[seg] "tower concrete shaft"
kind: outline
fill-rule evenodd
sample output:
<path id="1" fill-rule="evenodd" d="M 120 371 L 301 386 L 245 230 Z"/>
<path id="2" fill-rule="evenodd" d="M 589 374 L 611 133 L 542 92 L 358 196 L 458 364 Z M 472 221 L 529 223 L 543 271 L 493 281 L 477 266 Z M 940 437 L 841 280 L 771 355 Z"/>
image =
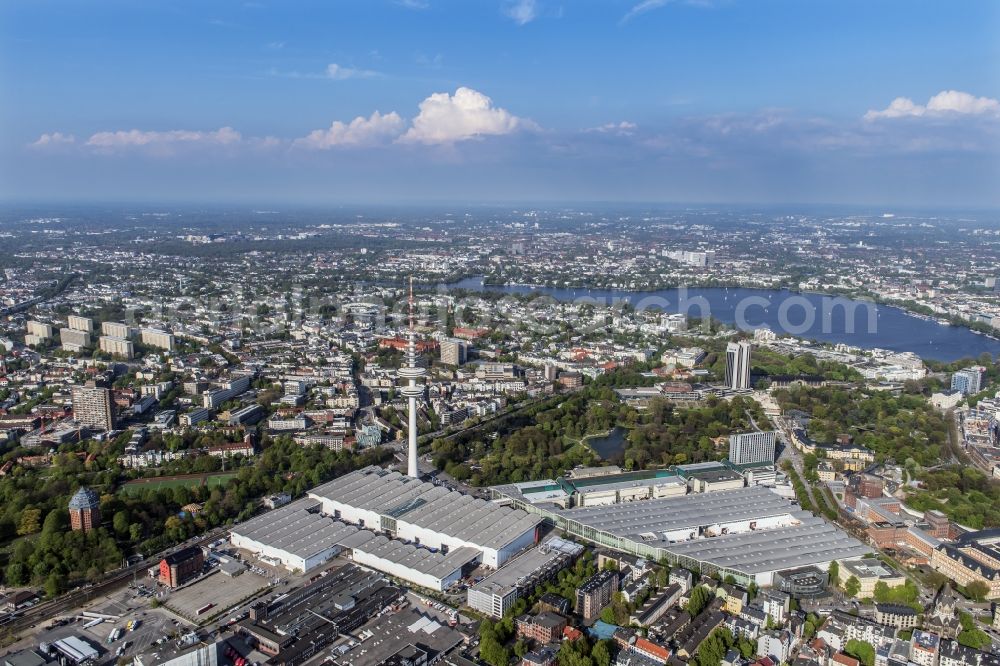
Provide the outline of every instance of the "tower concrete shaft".
<path id="1" fill-rule="evenodd" d="M 401 388 L 401 392 L 408 400 L 408 440 L 407 475 L 413 478 L 419 478 L 417 447 L 417 399 L 423 397 L 425 388 L 417 383 L 426 375 L 426 369 L 420 365 L 416 345 L 416 334 L 414 326 L 414 314 L 413 281 L 411 276 L 410 281 L 409 304 L 409 321 L 408 342 L 405 354 L 405 361 L 398 373 L 398 377 L 408 380 L 408 384 Z"/>

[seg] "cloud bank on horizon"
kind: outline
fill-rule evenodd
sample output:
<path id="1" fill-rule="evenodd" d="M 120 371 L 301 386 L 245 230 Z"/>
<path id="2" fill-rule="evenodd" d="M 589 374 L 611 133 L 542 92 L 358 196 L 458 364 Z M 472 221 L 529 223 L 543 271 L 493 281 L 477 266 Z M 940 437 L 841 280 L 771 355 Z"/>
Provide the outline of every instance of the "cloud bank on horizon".
<path id="1" fill-rule="evenodd" d="M 345 0 L 302 8 L 272 0 L 220 0 L 206 16 L 202 4 L 182 2 L 171 11 L 156 4 L 78 6 L 68 0 L 55 0 L 59 13 L 16 2 L 0 9 L 0 57 L 17 64 L 0 72 L 0 90 L 18 101 L 0 114 L 0 197 L 114 197 L 120 187 L 143 196 L 287 196 L 324 200 L 351 197 L 615 199 L 817 201 L 910 200 L 1000 206 L 1000 70 L 1000 44 L 987 28 L 1000 17 L 1000 4 L 971 0 L 960 7 L 892 0 L 873 6 L 863 0 L 769 0 L 620 0 L 604 3 L 568 3 L 558 0 Z"/>
<path id="2" fill-rule="evenodd" d="M 385 113 L 375 110 L 368 116 L 358 116 L 349 121 L 334 120 L 328 128 L 314 130 L 302 137 L 283 139 L 272 136 L 248 137 L 228 126 L 212 130 L 105 130 L 95 132 L 84 142 L 78 144 L 74 135 L 57 131 L 44 133 L 28 145 L 40 150 L 77 146 L 107 154 L 125 150 L 144 149 L 161 156 L 173 155 L 167 147 L 183 145 L 222 148 L 242 146 L 328 150 L 339 148 L 366 148 L 396 144 L 418 144 L 426 146 L 447 146 L 461 142 L 524 132 L 546 133 L 538 124 L 498 106 L 484 93 L 462 86 L 451 92 L 433 93 L 419 103 L 417 114 L 408 122 L 396 111 Z M 724 114 L 701 118 L 688 118 L 673 127 L 661 127 L 640 137 L 648 147 L 655 145 L 674 129 L 684 126 L 691 140 L 697 140 L 690 128 L 696 124 L 720 137 L 731 137 L 735 141 L 798 123 L 812 126 L 814 145 L 830 147 L 851 145 L 847 137 L 854 135 L 859 146 L 864 124 L 838 124 L 822 119 L 800 119 L 788 113 L 762 112 L 742 115 Z M 884 110 L 869 110 L 859 119 L 865 122 L 912 117 L 950 121 L 959 125 L 970 117 L 990 121 L 1000 120 L 1000 101 L 955 90 L 945 90 L 931 97 L 925 106 L 917 104 L 907 97 L 896 97 Z M 938 150 L 949 147 L 959 150 L 972 147 L 949 142 L 949 125 L 938 122 L 924 127 L 926 141 L 910 146 L 911 150 Z M 641 132 L 635 122 L 623 120 L 578 130 L 580 136 L 592 133 L 631 139 Z"/>

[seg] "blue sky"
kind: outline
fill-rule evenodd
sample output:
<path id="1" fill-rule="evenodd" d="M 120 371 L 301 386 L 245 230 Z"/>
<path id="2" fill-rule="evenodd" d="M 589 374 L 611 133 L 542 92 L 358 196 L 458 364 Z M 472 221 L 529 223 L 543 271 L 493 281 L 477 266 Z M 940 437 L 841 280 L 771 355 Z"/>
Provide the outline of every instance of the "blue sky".
<path id="1" fill-rule="evenodd" d="M 319 0 L 57 2 L 42 0 L 9 0 L 0 7 L 0 198 L 40 201 L 111 200 L 338 203 L 433 201 L 815 202 L 1000 207 L 1000 4 L 993 1 L 847 0 Z"/>

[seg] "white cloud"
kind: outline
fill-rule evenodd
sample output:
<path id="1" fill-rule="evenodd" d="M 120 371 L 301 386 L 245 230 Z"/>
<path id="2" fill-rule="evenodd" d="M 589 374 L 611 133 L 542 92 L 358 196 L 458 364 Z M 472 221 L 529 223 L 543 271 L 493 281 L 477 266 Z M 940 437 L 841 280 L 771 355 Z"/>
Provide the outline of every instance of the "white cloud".
<path id="1" fill-rule="evenodd" d="M 142 131 L 137 129 L 99 132 L 94 134 L 87 140 L 86 145 L 100 151 L 111 151 L 123 149 L 144 148 L 167 150 L 180 145 L 197 145 L 230 146 L 239 144 L 242 140 L 242 134 L 230 127 L 223 127 L 213 131 L 171 130 L 167 131 Z"/>
<path id="2" fill-rule="evenodd" d="M 37 148 L 50 148 L 75 144 L 76 140 L 72 134 L 64 134 L 60 132 L 55 132 L 51 133 L 43 133 L 31 146 Z"/>
<path id="3" fill-rule="evenodd" d="M 356 147 L 373 145 L 385 142 L 400 135 L 405 125 L 404 121 L 395 111 L 385 114 L 375 111 L 369 118 L 357 117 L 349 123 L 334 121 L 328 129 L 315 130 L 305 137 L 298 139 L 294 142 L 295 146 L 311 149 L 324 150 L 340 146 Z"/>
<path id="4" fill-rule="evenodd" d="M 642 0 L 633 6 L 622 18 L 619 23 L 623 24 L 640 15 L 662 7 L 675 2 L 693 6 L 707 8 L 712 7 L 716 4 L 714 0 Z"/>
<path id="5" fill-rule="evenodd" d="M 515 116 L 504 109 L 495 106 L 489 97 L 475 90 L 460 86 L 452 96 L 447 93 L 434 93 L 419 104 L 420 111 L 409 130 L 399 139 L 404 142 L 431 144 L 447 144 L 488 135 L 505 135 L 519 130 L 537 127 L 533 122 Z"/>
<path id="6" fill-rule="evenodd" d="M 360 69 L 342 66 L 336 63 L 330 63 L 326 69 L 326 77 L 335 80 L 343 80 L 359 78 L 371 78 L 379 76 L 379 73 L 371 70 Z"/>
<path id="7" fill-rule="evenodd" d="M 917 117 L 926 116 L 940 116 L 952 114 L 965 115 L 989 115 L 1000 116 L 1000 100 L 984 97 L 976 97 L 968 93 L 952 90 L 947 90 L 939 93 L 930 98 L 926 105 L 916 104 L 912 99 L 904 97 L 896 97 L 885 110 L 870 110 L 864 115 L 864 119 L 870 121 L 886 118 Z"/>
<path id="8" fill-rule="evenodd" d="M 637 124 L 627 121 L 622 121 L 618 123 L 609 123 L 584 130 L 586 132 L 592 132 L 609 134 L 613 134 L 621 136 L 632 136 L 637 128 Z"/>
<path id="9" fill-rule="evenodd" d="M 423 0 L 396 0 L 396 4 L 409 9 L 420 10 L 424 10 L 429 7 L 429 3 Z"/>
<path id="10" fill-rule="evenodd" d="M 536 19 L 538 15 L 538 9 L 536 0 L 513 0 L 506 3 L 503 11 L 506 16 L 520 25 L 524 25 Z"/>
<path id="11" fill-rule="evenodd" d="M 620 21 L 624 23 L 644 13 L 661 7 L 667 4 L 671 0 L 643 0 L 632 7 Z"/>

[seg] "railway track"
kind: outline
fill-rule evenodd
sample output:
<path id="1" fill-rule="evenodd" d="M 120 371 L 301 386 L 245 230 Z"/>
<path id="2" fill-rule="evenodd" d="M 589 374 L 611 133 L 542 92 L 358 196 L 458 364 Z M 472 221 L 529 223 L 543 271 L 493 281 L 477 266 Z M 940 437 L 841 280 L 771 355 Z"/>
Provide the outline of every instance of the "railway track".
<path id="1" fill-rule="evenodd" d="M 22 632 L 50 619 L 86 604 L 99 596 L 106 594 L 123 586 L 141 572 L 145 572 L 165 556 L 181 548 L 196 545 L 200 546 L 215 540 L 227 530 L 221 528 L 217 528 L 201 536 L 186 543 L 171 548 L 139 562 L 117 570 L 103 580 L 85 587 L 74 590 L 49 601 L 45 601 L 23 611 L 21 615 L 0 627 L 0 646 L 5 646 L 19 639 Z"/>

